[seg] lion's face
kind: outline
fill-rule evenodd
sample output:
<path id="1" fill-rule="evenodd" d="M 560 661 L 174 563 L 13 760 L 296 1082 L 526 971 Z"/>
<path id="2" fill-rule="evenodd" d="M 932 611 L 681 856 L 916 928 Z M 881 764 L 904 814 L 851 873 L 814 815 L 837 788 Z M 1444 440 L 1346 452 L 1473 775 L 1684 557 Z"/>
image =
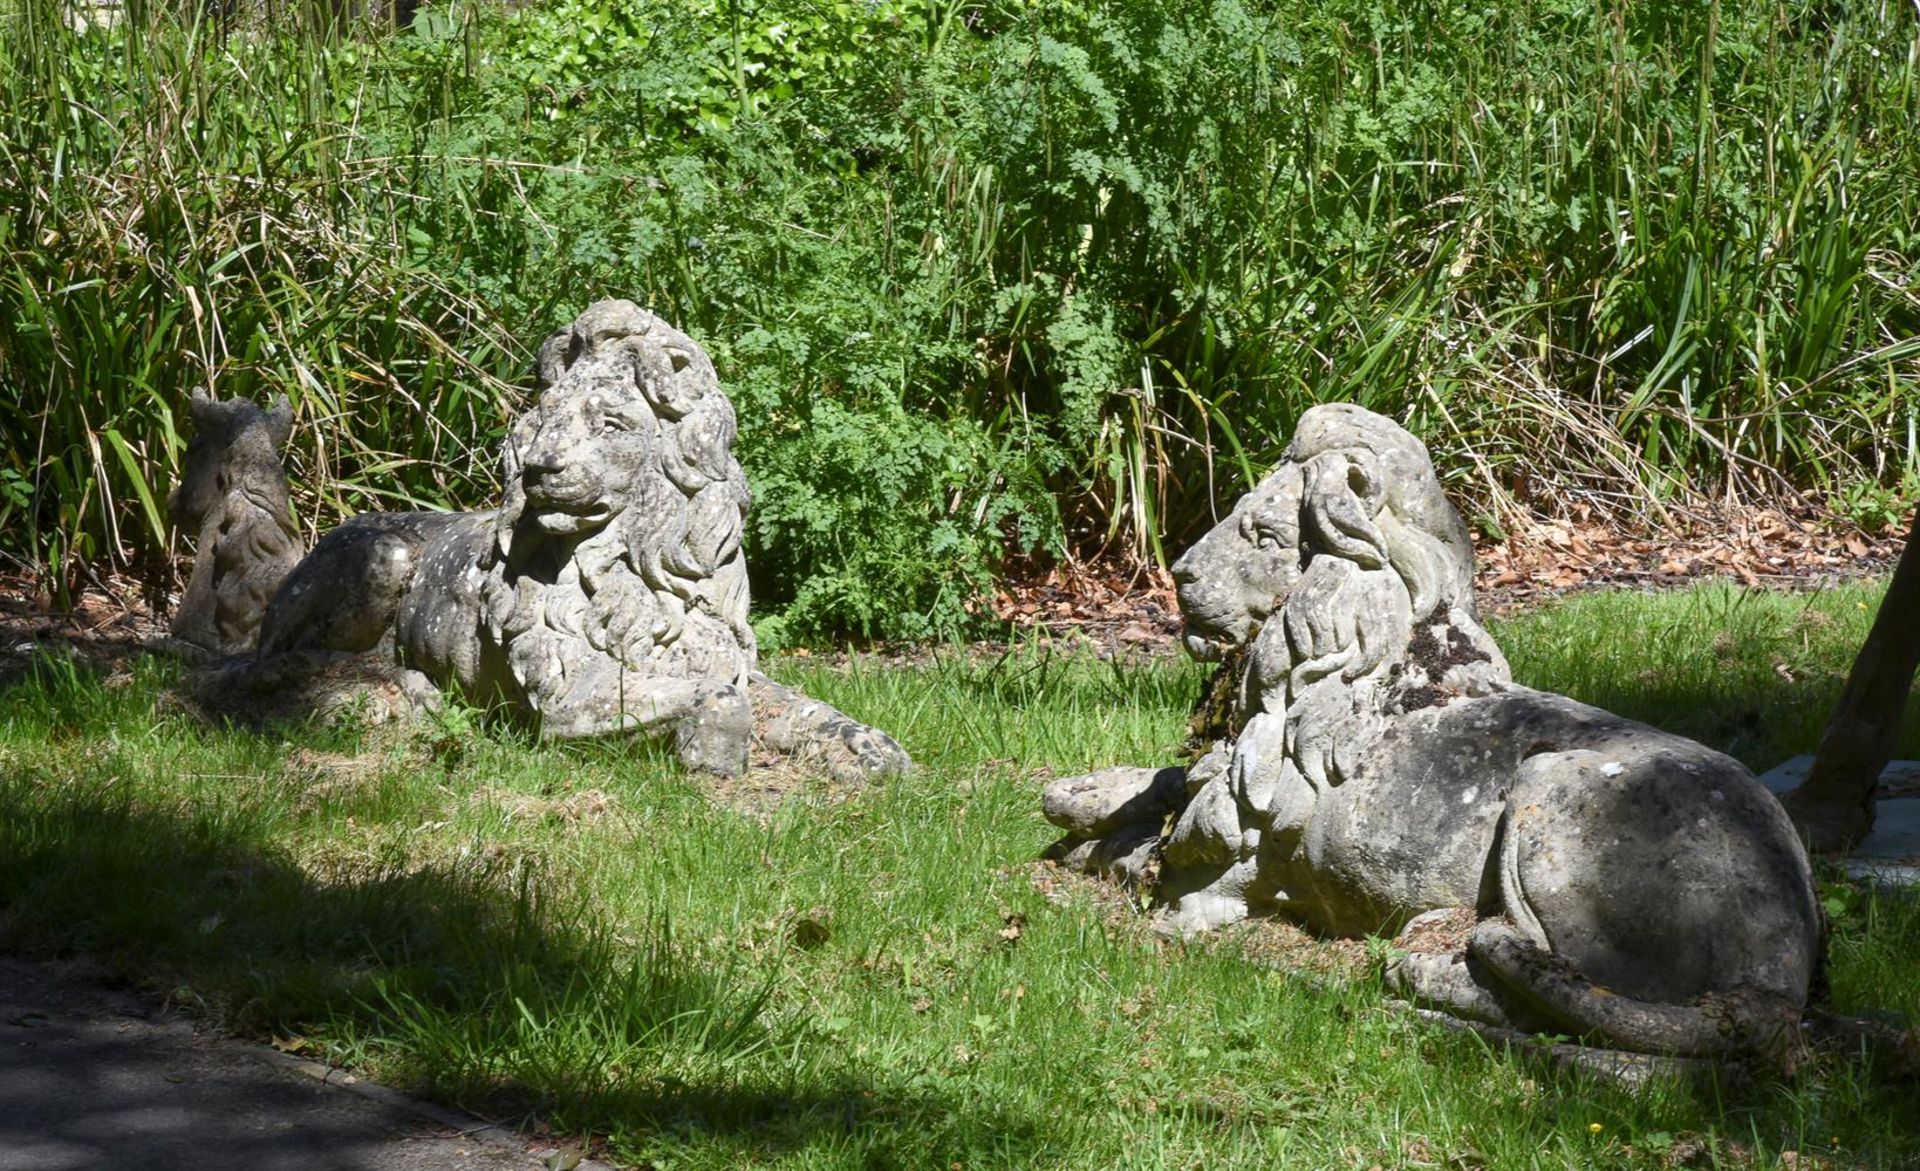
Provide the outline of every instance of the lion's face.
<path id="1" fill-rule="evenodd" d="M 1210 660 L 1246 642 L 1252 630 L 1284 602 L 1302 575 L 1301 522 L 1303 479 L 1299 466 L 1288 463 L 1276 470 L 1237 503 L 1231 513 L 1173 565 L 1189 650 L 1197 659 Z"/>
<path id="2" fill-rule="evenodd" d="M 630 302 L 611 301 L 594 304 L 578 321 L 549 338 L 540 353 L 540 375 L 546 386 L 534 409 L 517 421 L 508 448 L 509 509 L 515 522 L 551 536 L 581 536 L 601 529 L 630 509 L 663 516 L 711 480 L 728 478 L 732 421 L 705 355 L 684 335 Z"/>
<path id="3" fill-rule="evenodd" d="M 539 357 L 541 397 L 514 425 L 505 450 L 504 499 L 493 521 L 494 549 L 482 567 L 490 580 L 489 616 L 512 647 L 530 638 L 515 669 L 530 694 L 597 664 L 672 676 L 734 680 L 743 677 L 753 658 L 746 571 L 740 544 L 751 495 L 732 449 L 736 419 L 708 358 L 689 337 L 629 301 L 598 301 L 543 344 Z"/>
<path id="4" fill-rule="evenodd" d="M 181 529 L 196 530 L 206 518 L 220 514 L 231 492 L 242 491 L 270 511 L 284 499 L 282 454 L 290 436 L 293 409 L 282 395 L 266 411 L 245 399 L 214 400 L 202 390 L 194 390 L 189 403 L 193 432 L 182 462 L 180 481 L 167 497 L 168 514 Z"/>
<path id="5" fill-rule="evenodd" d="M 1471 543 L 1462 521 L 1447 502 L 1422 445 L 1396 423 L 1349 404 L 1323 404 L 1303 414 L 1279 467 L 1238 503 L 1230 515 L 1190 549 L 1173 567 L 1191 653 L 1208 660 L 1246 642 L 1255 628 L 1285 606 L 1315 557 L 1334 556 L 1369 571 L 1390 566 L 1403 577 L 1421 616 L 1442 602 L 1471 608 Z"/>
<path id="6" fill-rule="evenodd" d="M 578 535 L 600 529 L 637 500 L 645 474 L 655 466 L 655 416 L 627 378 L 594 378 L 589 385 L 571 378 L 547 392 L 515 430 L 528 436 L 520 450 L 518 481 L 524 500 L 520 520 L 549 535 Z"/>

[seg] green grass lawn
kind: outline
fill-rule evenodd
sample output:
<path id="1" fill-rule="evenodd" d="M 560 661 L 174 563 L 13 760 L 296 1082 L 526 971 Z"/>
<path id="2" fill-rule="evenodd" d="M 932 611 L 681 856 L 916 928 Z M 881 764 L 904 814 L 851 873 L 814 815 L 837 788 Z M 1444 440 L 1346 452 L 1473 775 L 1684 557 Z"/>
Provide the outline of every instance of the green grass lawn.
<path id="1" fill-rule="evenodd" d="M 901 736 L 921 769 L 849 797 L 807 788 L 782 805 L 722 803 L 659 750 L 640 744 L 536 745 L 458 713 L 411 732 L 314 730 L 274 738 L 212 731 L 155 710 L 168 669 L 150 661 L 108 680 L 46 662 L 0 698 L 0 946 L 28 954 L 70 956 L 258 1034 L 488 1114 L 594 1136 L 612 1161 L 655 1167 L 1422 1167 L 1913 1166 L 1920 1155 L 1913 1089 L 1878 1078 L 1868 1063 L 1829 1060 L 1791 1075 L 1632 1091 L 1567 1075 L 1389 1009 L 1361 948 L 1312 946 L 1276 927 L 1243 928 L 1195 945 L 1161 943 L 1123 897 L 1034 862 L 1052 836 L 1037 811 L 1046 777 L 1108 763 L 1173 760 L 1202 671 L 1185 660 L 1118 666 L 1032 644 L 999 659 L 953 653 L 923 667 L 831 669 L 785 659 L 776 673 Z M 1520 678 L 1705 740 L 1760 768 L 1811 746 L 1872 616 L 1874 587 L 1808 594 L 1593 595 L 1495 626 Z M 1833 886 L 1835 1005 L 1920 1013 L 1916 905 Z"/>

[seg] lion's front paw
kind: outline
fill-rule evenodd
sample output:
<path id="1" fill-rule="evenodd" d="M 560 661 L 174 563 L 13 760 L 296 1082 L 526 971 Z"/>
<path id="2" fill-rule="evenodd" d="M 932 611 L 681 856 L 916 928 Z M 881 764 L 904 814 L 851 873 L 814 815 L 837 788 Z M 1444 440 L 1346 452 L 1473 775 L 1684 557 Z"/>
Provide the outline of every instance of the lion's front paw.
<path id="1" fill-rule="evenodd" d="M 691 709 L 675 726 L 676 749 L 683 763 L 688 769 L 724 776 L 736 776 L 746 770 L 753 731 L 753 713 L 746 691 L 727 683 L 710 688 L 696 699 Z"/>
<path id="2" fill-rule="evenodd" d="M 828 749 L 828 768 L 837 781 L 866 780 L 905 774 L 911 767 L 911 760 L 902 746 L 889 735 L 877 729 L 850 721 L 839 732 L 840 745 Z"/>
<path id="3" fill-rule="evenodd" d="M 757 671 L 751 675 L 749 685 L 754 707 L 755 735 L 763 748 L 793 758 L 796 763 L 822 769 L 836 782 L 852 784 L 906 773 L 913 765 L 905 749 L 888 734 L 852 719 L 832 706 L 777 683 Z"/>

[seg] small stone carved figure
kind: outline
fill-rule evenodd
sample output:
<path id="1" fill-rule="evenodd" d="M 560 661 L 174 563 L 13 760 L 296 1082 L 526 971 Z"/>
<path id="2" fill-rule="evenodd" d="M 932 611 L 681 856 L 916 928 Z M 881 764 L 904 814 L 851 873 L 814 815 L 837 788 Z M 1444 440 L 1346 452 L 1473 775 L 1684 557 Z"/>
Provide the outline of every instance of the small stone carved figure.
<path id="1" fill-rule="evenodd" d="M 687 336 L 629 301 L 601 301 L 545 341 L 538 355 L 538 403 L 513 424 L 504 450 L 504 502 L 486 512 L 369 514 L 355 517 L 324 537 L 283 583 L 261 625 L 257 657 L 210 672 L 193 690 L 204 706 L 240 715 L 222 696 L 261 698 L 275 715 L 366 701 L 400 714 L 437 704 L 439 688 L 456 688 L 473 702 L 520 712 L 551 738 L 630 732 L 671 736 L 687 766 L 728 776 L 745 769 L 758 715 L 760 745 L 797 755 L 846 780 L 899 772 L 910 762 L 895 740 L 758 674 L 741 537 L 750 497 L 744 474 L 732 453 L 736 417 L 705 353 Z"/>
<path id="2" fill-rule="evenodd" d="M 1445 498 L 1422 445 L 1392 421 L 1345 404 L 1316 406 L 1304 416 L 1281 465 L 1174 566 L 1191 652 L 1225 660 L 1225 735 L 1189 769 L 1122 768 L 1057 781 L 1045 795 L 1045 815 L 1070 834 L 1055 850 L 1069 864 L 1124 880 L 1147 881 L 1158 863 L 1158 899 L 1168 928 L 1191 933 L 1255 914 L 1287 915 L 1335 936 L 1401 932 L 1406 954 L 1389 967 L 1395 990 L 1448 1012 L 1496 1025 L 1583 1036 L 1619 1049 L 1693 1056 L 1787 1045 L 1823 956 L 1824 932 L 1807 858 L 1783 809 L 1741 764 L 1708 748 L 1568 699 L 1512 684 L 1504 657 L 1473 613 L 1469 532 Z"/>
<path id="3" fill-rule="evenodd" d="M 266 411 L 247 400 L 214 401 L 204 390 L 194 390 L 189 403 L 193 434 L 184 457 L 181 481 L 166 498 L 169 515 L 176 527 L 197 537 L 194 561 L 187 588 L 171 624 L 171 638 L 185 651 L 224 655 L 249 650 L 273 593 L 303 553 L 292 513 L 283 456 L 293 422 L 290 404 L 281 396 Z"/>

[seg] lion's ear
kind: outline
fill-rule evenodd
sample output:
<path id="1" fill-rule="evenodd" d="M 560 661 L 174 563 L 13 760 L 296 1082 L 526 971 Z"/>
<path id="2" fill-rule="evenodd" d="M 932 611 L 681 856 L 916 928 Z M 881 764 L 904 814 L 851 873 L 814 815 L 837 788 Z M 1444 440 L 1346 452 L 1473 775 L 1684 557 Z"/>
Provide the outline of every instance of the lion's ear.
<path id="1" fill-rule="evenodd" d="M 536 375 L 539 388 L 543 390 L 552 386 L 563 376 L 567 368 L 576 357 L 575 336 L 571 324 L 551 333 L 542 344 L 539 350 L 536 365 Z"/>
<path id="2" fill-rule="evenodd" d="M 277 453 L 283 451 L 290 439 L 293 416 L 293 411 L 287 395 L 281 394 L 276 397 L 264 416 L 272 446 Z"/>
<path id="3" fill-rule="evenodd" d="M 507 562 L 515 544 L 515 532 L 526 503 L 521 452 L 532 443 L 537 429 L 538 408 L 534 408 L 514 421 L 501 448 L 501 481 L 503 485 L 503 500 L 495 519 L 495 543 L 500 561 Z M 560 335 L 549 338 L 548 345 L 552 344 Z M 544 363 L 547 348 L 543 345 L 542 358 Z M 528 551 L 523 548 L 518 551 L 524 555 Z"/>
<path id="4" fill-rule="evenodd" d="M 494 519 L 494 542 L 497 564 L 512 564 L 513 555 L 519 545 L 518 552 L 524 555 L 528 551 L 524 544 L 516 541 L 517 526 L 525 506 L 524 490 L 515 480 L 509 480 L 501 506 Z"/>
<path id="5" fill-rule="evenodd" d="M 1305 466 L 1306 487 L 1302 507 L 1303 528 L 1312 533 L 1324 551 L 1340 556 L 1368 568 L 1380 568 L 1390 560 L 1386 538 L 1375 522 L 1374 511 L 1364 486 L 1372 481 L 1364 469 L 1345 452 L 1332 451 L 1313 456 Z"/>

